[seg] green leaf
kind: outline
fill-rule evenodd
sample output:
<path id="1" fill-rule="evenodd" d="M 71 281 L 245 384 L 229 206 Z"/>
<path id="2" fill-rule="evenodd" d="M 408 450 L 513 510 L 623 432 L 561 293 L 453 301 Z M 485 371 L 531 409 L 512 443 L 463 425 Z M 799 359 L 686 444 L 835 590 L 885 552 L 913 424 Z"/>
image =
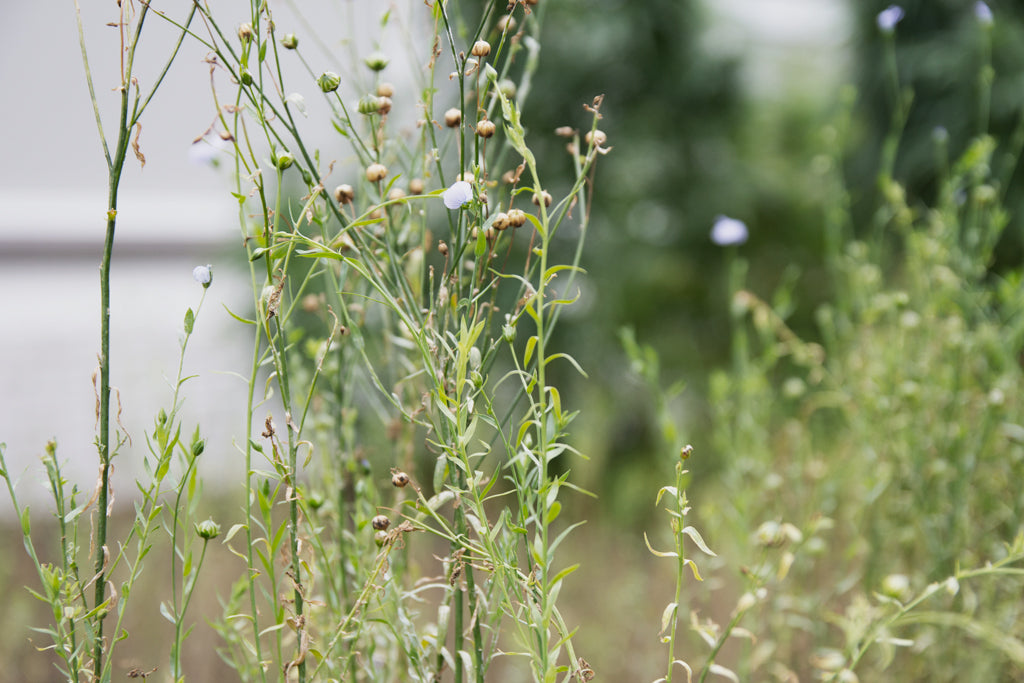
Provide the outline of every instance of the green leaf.
<path id="1" fill-rule="evenodd" d="M 554 501 L 549 507 L 547 513 L 545 522 L 549 525 L 552 524 L 559 515 L 562 507 L 560 501 Z"/>
<path id="2" fill-rule="evenodd" d="M 195 317 L 193 310 L 190 308 L 188 308 L 185 315 L 184 320 L 184 330 L 186 334 L 191 334 L 193 330 L 194 323 Z"/>
<path id="3" fill-rule="evenodd" d="M 21 525 L 24 537 L 30 536 L 30 523 L 29 508 L 27 505 L 23 510 L 21 514 Z"/>
<path id="4" fill-rule="evenodd" d="M 713 557 L 718 557 L 715 553 L 708 548 L 698 531 L 693 526 L 688 526 L 682 529 L 682 532 L 691 538 L 698 547 L 706 554 Z"/>

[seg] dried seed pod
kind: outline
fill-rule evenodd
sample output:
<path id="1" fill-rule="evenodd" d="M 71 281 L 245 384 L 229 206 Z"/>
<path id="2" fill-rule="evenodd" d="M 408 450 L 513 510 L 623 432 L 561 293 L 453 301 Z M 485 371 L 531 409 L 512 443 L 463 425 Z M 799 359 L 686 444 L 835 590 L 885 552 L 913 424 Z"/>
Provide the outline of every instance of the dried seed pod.
<path id="1" fill-rule="evenodd" d="M 474 43 L 471 50 L 471 54 L 476 57 L 486 57 L 491 52 L 491 46 L 486 40 L 479 40 Z"/>
<path id="2" fill-rule="evenodd" d="M 555 134 L 561 137 L 572 138 L 576 133 L 575 129 L 569 126 L 562 126 L 555 129 Z"/>
<path id="3" fill-rule="evenodd" d="M 378 96 L 392 98 L 396 90 L 395 89 L 394 85 L 388 82 L 383 82 L 378 85 L 376 92 Z"/>
<path id="4" fill-rule="evenodd" d="M 380 530 L 375 532 L 374 537 L 375 544 L 379 547 L 381 547 L 387 542 L 389 534 L 386 531 Z"/>
<path id="5" fill-rule="evenodd" d="M 449 248 L 446 242 L 440 240 L 438 246 L 438 251 L 442 256 L 447 257 L 449 253 Z"/>
<path id="6" fill-rule="evenodd" d="M 391 523 L 389 518 L 384 515 L 377 515 L 371 519 L 371 524 L 374 529 L 378 531 L 386 531 L 389 527 Z"/>
<path id="7" fill-rule="evenodd" d="M 410 194 L 414 195 L 418 195 L 422 194 L 425 188 L 424 181 L 418 178 L 414 178 L 409 182 L 409 186 L 408 190 Z"/>
<path id="8" fill-rule="evenodd" d="M 239 26 L 237 33 L 240 40 L 243 44 L 251 41 L 254 36 L 254 32 L 251 23 L 244 23 Z"/>
<path id="9" fill-rule="evenodd" d="M 406 194 L 405 190 L 395 187 L 388 193 L 388 200 L 392 201 L 396 201 L 405 198 Z"/>
<path id="10" fill-rule="evenodd" d="M 479 136 L 486 139 L 492 137 L 496 130 L 496 125 L 491 121 L 487 119 L 480 120 L 476 127 L 476 131 Z"/>
<path id="11" fill-rule="evenodd" d="M 508 211 L 508 217 L 509 225 L 515 228 L 523 227 L 527 220 L 525 212 L 519 209 L 512 209 Z"/>
<path id="12" fill-rule="evenodd" d="M 404 472 L 400 471 L 396 471 L 392 477 L 392 485 L 398 488 L 403 488 L 409 484 L 410 480 L 409 475 Z"/>
<path id="13" fill-rule="evenodd" d="M 534 194 L 532 199 L 532 203 L 537 206 L 541 206 L 539 205 L 542 198 L 546 207 L 552 205 L 552 196 L 546 191 L 542 190 L 540 195 Z"/>
<path id="14" fill-rule="evenodd" d="M 341 205 L 345 205 L 353 201 L 354 197 L 354 190 L 351 185 L 343 184 L 336 187 L 333 194 L 336 201 Z"/>
<path id="15" fill-rule="evenodd" d="M 515 30 L 517 21 L 510 15 L 504 15 L 498 19 L 496 26 L 497 30 L 502 32 Z"/>
<path id="16" fill-rule="evenodd" d="M 368 166 L 365 172 L 367 180 L 371 182 L 378 182 L 382 180 L 386 177 L 388 172 L 386 167 L 379 163 L 373 163 Z"/>
<path id="17" fill-rule="evenodd" d="M 509 216 L 505 212 L 500 212 L 493 215 L 492 225 L 497 231 L 502 231 L 510 226 Z"/>
<path id="18" fill-rule="evenodd" d="M 454 128 L 460 125 L 461 121 L 461 111 L 456 108 L 451 108 L 445 112 L 444 119 L 446 127 Z"/>
<path id="19" fill-rule="evenodd" d="M 585 137 L 585 141 L 588 145 L 593 144 L 597 146 L 603 146 L 607 140 L 607 136 L 602 130 L 597 129 L 587 133 Z"/>

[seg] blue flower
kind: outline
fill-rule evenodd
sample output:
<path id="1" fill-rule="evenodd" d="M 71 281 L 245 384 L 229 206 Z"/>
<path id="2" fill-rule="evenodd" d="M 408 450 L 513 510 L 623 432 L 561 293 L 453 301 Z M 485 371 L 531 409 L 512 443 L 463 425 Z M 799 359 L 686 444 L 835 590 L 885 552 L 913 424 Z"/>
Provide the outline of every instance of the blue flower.
<path id="1" fill-rule="evenodd" d="M 905 13 L 903 9 L 897 5 L 891 5 L 877 14 L 876 20 L 878 27 L 883 33 L 890 34 L 894 31 L 895 27 L 903 18 Z"/>
<path id="2" fill-rule="evenodd" d="M 205 288 L 209 287 L 212 281 L 212 266 L 208 264 L 204 266 L 205 265 L 196 266 L 193 270 L 193 278 Z"/>
<path id="3" fill-rule="evenodd" d="M 980 23 L 985 26 L 991 26 L 993 23 L 993 14 L 989 6 L 983 0 L 978 0 L 974 6 L 974 12 L 975 16 Z"/>
<path id="4" fill-rule="evenodd" d="M 461 207 L 473 198 L 473 193 L 471 183 L 464 181 L 457 181 L 442 193 L 442 198 L 445 205 L 448 209 L 454 210 Z"/>
<path id="5" fill-rule="evenodd" d="M 711 238 L 714 243 L 720 246 L 726 246 L 742 244 L 748 240 L 748 229 L 744 222 L 720 214 L 716 219 L 711 231 Z"/>

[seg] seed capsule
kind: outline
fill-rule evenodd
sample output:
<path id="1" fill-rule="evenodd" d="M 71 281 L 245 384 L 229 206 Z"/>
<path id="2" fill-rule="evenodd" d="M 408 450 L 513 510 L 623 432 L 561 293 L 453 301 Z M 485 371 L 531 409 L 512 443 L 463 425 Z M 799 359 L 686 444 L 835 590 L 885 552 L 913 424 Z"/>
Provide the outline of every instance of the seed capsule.
<path id="1" fill-rule="evenodd" d="M 242 43 L 248 43 L 253 39 L 254 33 L 251 23 L 242 23 L 238 29 L 238 37 Z"/>
<path id="2" fill-rule="evenodd" d="M 546 207 L 551 205 L 552 201 L 552 196 L 546 191 L 541 190 L 540 195 L 536 194 L 533 195 L 532 202 L 534 205 L 539 206 L 542 198 Z"/>
<path id="3" fill-rule="evenodd" d="M 503 231 L 510 226 L 509 216 L 505 212 L 501 212 L 494 214 L 492 224 L 495 229 L 499 231 Z"/>
<path id="4" fill-rule="evenodd" d="M 374 529 L 378 531 L 385 531 L 389 528 L 390 524 L 390 520 L 387 516 L 383 515 L 377 515 L 371 519 L 371 524 Z"/>
<path id="5" fill-rule="evenodd" d="M 298 45 L 298 39 L 296 35 L 292 33 L 289 33 L 282 37 L 281 42 L 282 46 L 287 49 L 292 50 L 296 49 Z"/>
<path id="6" fill-rule="evenodd" d="M 383 82 L 378 85 L 376 92 L 378 96 L 385 97 L 393 97 L 395 90 L 394 85 L 388 82 Z"/>
<path id="7" fill-rule="evenodd" d="M 368 166 L 365 172 L 367 180 L 371 182 L 378 182 L 382 180 L 386 177 L 388 172 L 386 167 L 383 164 L 375 163 Z"/>
<path id="8" fill-rule="evenodd" d="M 519 209 L 511 209 L 508 213 L 508 217 L 509 225 L 515 228 L 523 227 L 527 220 L 525 212 Z"/>
<path id="9" fill-rule="evenodd" d="M 354 197 L 354 190 L 351 185 L 343 184 L 336 187 L 333 194 L 336 201 L 341 205 L 345 205 L 353 201 Z"/>
<path id="10" fill-rule="evenodd" d="M 393 474 L 392 479 L 392 485 L 398 488 L 403 488 L 410 483 L 410 479 L 409 475 L 404 472 L 398 471 Z"/>
<path id="11" fill-rule="evenodd" d="M 413 195 L 418 195 L 422 194 L 425 188 L 423 179 L 415 178 L 409 182 L 409 193 Z"/>
<path id="12" fill-rule="evenodd" d="M 389 64 L 389 59 L 383 54 L 379 52 L 375 52 L 364 59 L 364 63 L 372 70 L 378 72 L 383 70 Z"/>
<path id="13" fill-rule="evenodd" d="M 381 530 L 375 532 L 374 537 L 375 544 L 379 547 L 382 547 L 386 542 L 388 538 L 388 532 Z"/>
<path id="14" fill-rule="evenodd" d="M 474 44 L 471 50 L 471 54 L 476 57 L 486 57 L 491 52 L 491 46 L 486 40 L 477 40 Z"/>
<path id="15" fill-rule="evenodd" d="M 607 135 L 599 129 L 588 132 L 585 137 L 585 140 L 588 145 L 593 144 L 597 146 L 603 146 L 607 140 Z"/>
<path id="16" fill-rule="evenodd" d="M 476 129 L 477 134 L 481 137 L 486 139 L 492 137 L 496 130 L 496 125 L 490 120 L 485 119 L 478 122 Z"/>
<path id="17" fill-rule="evenodd" d="M 454 128 L 460 125 L 461 121 L 461 111 L 456 108 L 451 108 L 445 112 L 444 118 L 446 127 Z"/>

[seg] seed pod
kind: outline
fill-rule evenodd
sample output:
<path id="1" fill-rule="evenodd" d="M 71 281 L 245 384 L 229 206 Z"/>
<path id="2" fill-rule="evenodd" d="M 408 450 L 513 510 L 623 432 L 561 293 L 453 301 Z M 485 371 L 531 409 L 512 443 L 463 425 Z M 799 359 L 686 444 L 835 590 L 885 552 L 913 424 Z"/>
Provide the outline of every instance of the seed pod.
<path id="1" fill-rule="evenodd" d="M 471 50 L 471 54 L 476 57 L 486 57 L 491 52 L 491 46 L 486 40 L 479 40 L 474 43 Z"/>
<path id="2" fill-rule="evenodd" d="M 340 76 L 330 71 L 323 73 L 317 80 L 318 85 L 323 92 L 332 92 L 338 89 L 341 81 Z"/>
<path id="3" fill-rule="evenodd" d="M 438 251 L 442 256 L 447 257 L 449 253 L 449 248 L 446 242 L 440 240 L 438 246 Z"/>
<path id="4" fill-rule="evenodd" d="M 371 182 L 378 182 L 382 180 L 386 177 L 388 172 L 386 167 L 384 165 L 377 163 L 373 163 L 367 167 L 365 172 L 367 180 Z"/>
<path id="5" fill-rule="evenodd" d="M 406 196 L 406 192 L 402 188 L 395 187 L 388 193 L 388 200 L 393 201 L 401 200 Z"/>
<path id="6" fill-rule="evenodd" d="M 572 138 L 576 133 L 575 129 L 569 126 L 562 126 L 555 129 L 555 134 L 561 137 Z"/>
<path id="7" fill-rule="evenodd" d="M 393 474 L 392 479 L 392 485 L 398 488 L 403 488 L 410 483 L 410 479 L 409 475 L 404 472 L 398 471 Z"/>
<path id="8" fill-rule="evenodd" d="M 456 108 L 451 108 L 445 112 L 444 119 L 446 127 L 454 128 L 460 125 L 461 121 L 461 111 Z"/>
<path id="9" fill-rule="evenodd" d="M 480 120 L 476 127 L 476 131 L 479 136 L 486 139 L 492 137 L 496 130 L 496 125 L 491 121 L 487 119 Z"/>
<path id="10" fill-rule="evenodd" d="M 393 97 L 395 90 L 394 85 L 388 82 L 383 82 L 378 85 L 376 92 L 378 96 L 385 97 Z"/>
<path id="11" fill-rule="evenodd" d="M 392 100 L 387 96 L 378 96 L 377 101 L 377 113 L 384 115 L 388 114 L 392 108 Z"/>
<path id="12" fill-rule="evenodd" d="M 516 19 L 510 15 L 504 15 L 498 19 L 496 26 L 498 30 L 502 32 L 515 30 L 516 25 Z"/>
<path id="13" fill-rule="evenodd" d="M 377 515 L 371 519 L 371 524 L 374 529 L 378 531 L 385 531 L 389 528 L 390 524 L 390 520 L 387 516 L 383 515 Z"/>
<path id="14" fill-rule="evenodd" d="M 552 196 L 546 191 L 542 190 L 540 195 L 534 194 L 532 199 L 532 203 L 537 206 L 540 206 L 540 201 L 542 198 L 546 207 L 551 205 L 552 201 Z"/>
<path id="15" fill-rule="evenodd" d="M 379 547 L 381 547 L 387 542 L 388 536 L 388 532 L 381 530 L 375 532 L 374 537 L 375 544 Z"/>
<path id="16" fill-rule="evenodd" d="M 254 32 L 251 23 L 244 23 L 239 26 L 237 33 L 240 40 L 243 44 L 249 43 L 254 38 Z"/>
<path id="17" fill-rule="evenodd" d="M 526 222 L 526 213 L 519 209 L 512 209 L 508 211 L 508 216 L 509 224 L 514 228 L 522 227 Z"/>
<path id="18" fill-rule="evenodd" d="M 341 205 L 345 205 L 354 200 L 354 190 L 351 185 L 343 184 L 336 187 L 333 194 L 336 201 Z"/>
<path id="19" fill-rule="evenodd" d="M 423 179 L 415 178 L 409 182 L 409 193 L 413 195 L 418 195 L 422 194 L 425 188 Z"/>
<path id="20" fill-rule="evenodd" d="M 294 161 L 294 156 L 287 152 L 285 152 L 278 156 L 276 161 L 276 165 L 279 170 L 285 170 L 293 165 Z"/>
<path id="21" fill-rule="evenodd" d="M 493 215 L 492 225 L 497 231 L 502 231 L 508 228 L 510 224 L 508 215 L 504 212 L 500 212 Z"/>
<path id="22" fill-rule="evenodd" d="M 603 146 L 607 140 L 607 135 L 601 130 L 597 129 L 587 133 L 585 137 L 585 141 L 588 145 L 593 144 L 597 146 Z"/>
<path id="23" fill-rule="evenodd" d="M 289 33 L 282 37 L 281 42 L 282 46 L 287 49 L 292 50 L 296 49 L 298 45 L 298 39 L 296 35 L 292 33 Z"/>
<path id="24" fill-rule="evenodd" d="M 242 68 L 240 75 L 240 80 L 243 85 L 252 85 L 254 80 L 251 73 L 248 69 Z"/>

